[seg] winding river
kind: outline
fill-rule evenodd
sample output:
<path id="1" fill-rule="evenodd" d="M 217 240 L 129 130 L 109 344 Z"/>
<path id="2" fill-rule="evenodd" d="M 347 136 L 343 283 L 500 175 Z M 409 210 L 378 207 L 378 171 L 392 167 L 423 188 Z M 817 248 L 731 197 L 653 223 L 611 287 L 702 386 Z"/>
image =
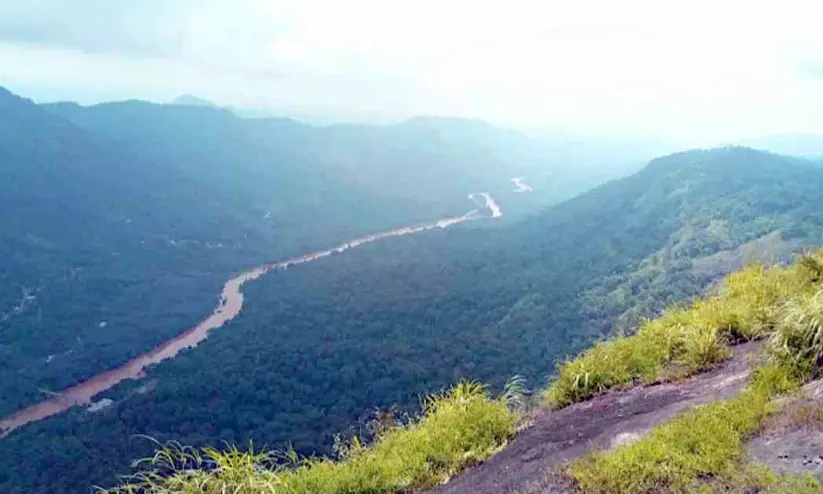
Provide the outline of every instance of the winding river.
<path id="1" fill-rule="evenodd" d="M 110 389 L 127 379 L 140 379 L 145 376 L 145 368 L 174 357 L 182 350 L 195 347 L 209 336 L 210 332 L 236 317 L 242 311 L 244 298 L 241 288 L 246 282 L 253 281 L 272 270 L 283 269 L 309 262 L 365 244 L 387 238 L 407 235 L 435 229 L 443 229 L 456 224 L 487 217 L 478 214 L 478 210 L 474 210 L 462 216 L 442 219 L 433 222 L 376 233 L 352 240 L 332 248 L 295 257 L 280 262 L 263 265 L 249 270 L 227 281 L 223 286 L 218 305 L 211 315 L 192 328 L 165 342 L 154 349 L 127 362 L 121 366 L 93 376 L 87 380 L 67 388 L 47 399 L 23 409 L 0 421 L 0 439 L 18 428 L 63 412 L 74 406 L 89 405 L 95 395 Z M 485 201 L 481 206 L 489 211 L 493 219 L 502 215 L 501 206 L 487 193 L 470 194 L 469 199 L 474 200 L 481 195 Z"/>

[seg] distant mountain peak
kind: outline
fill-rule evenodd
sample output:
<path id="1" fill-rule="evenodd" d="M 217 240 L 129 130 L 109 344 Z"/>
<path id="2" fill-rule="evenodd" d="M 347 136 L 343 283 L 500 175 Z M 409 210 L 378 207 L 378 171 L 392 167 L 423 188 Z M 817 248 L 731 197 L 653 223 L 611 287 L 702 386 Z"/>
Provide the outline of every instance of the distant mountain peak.
<path id="1" fill-rule="evenodd" d="M 172 101 L 172 105 L 196 106 L 200 106 L 217 108 L 219 106 L 211 101 L 201 98 L 195 96 L 190 94 L 186 94 L 179 96 Z"/>

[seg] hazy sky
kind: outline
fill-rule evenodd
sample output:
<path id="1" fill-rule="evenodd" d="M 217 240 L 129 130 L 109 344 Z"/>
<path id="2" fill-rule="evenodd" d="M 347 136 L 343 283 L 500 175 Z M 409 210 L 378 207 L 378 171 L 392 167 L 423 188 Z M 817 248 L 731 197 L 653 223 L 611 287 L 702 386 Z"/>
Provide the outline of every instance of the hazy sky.
<path id="1" fill-rule="evenodd" d="M 573 132 L 674 136 L 695 141 L 730 139 L 785 132 L 823 132 L 823 0 L 500 0 L 0 0 L 0 84 L 39 100 L 72 99 L 87 102 L 135 97 L 165 101 L 185 92 L 238 106 L 314 107 L 343 112 L 379 113 L 398 116 L 429 114 L 477 117 L 508 125 L 564 129 Z"/>

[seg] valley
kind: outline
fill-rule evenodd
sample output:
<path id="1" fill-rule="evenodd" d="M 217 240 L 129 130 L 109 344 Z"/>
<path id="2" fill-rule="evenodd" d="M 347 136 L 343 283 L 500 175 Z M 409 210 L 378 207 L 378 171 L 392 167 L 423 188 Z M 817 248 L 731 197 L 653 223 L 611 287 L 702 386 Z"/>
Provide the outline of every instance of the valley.
<path id="1" fill-rule="evenodd" d="M 692 300 L 717 284 L 727 273 L 758 259 L 782 264 L 823 238 L 823 170 L 817 162 L 739 147 L 684 151 L 637 163 L 624 157 L 585 159 L 586 153 L 470 120 L 419 118 L 390 126 L 344 125 L 312 127 L 285 119 L 243 119 L 218 108 L 128 101 L 86 107 L 69 103 L 40 105 L 0 91 L 0 155 L 6 180 L 0 182 L 0 207 L 16 213 L 0 218 L 0 405 L 5 433 L 0 446 L 0 493 L 78 492 L 117 484 L 134 459 L 151 455 L 158 440 L 192 445 L 251 444 L 305 456 L 334 456 L 342 440 L 377 438 L 376 424 L 388 415 L 404 422 L 425 408 L 425 397 L 465 380 L 481 380 L 496 394 L 517 374 L 533 389 L 545 388 L 556 376 L 558 363 L 612 334 L 630 333 L 669 304 Z"/>
<path id="2" fill-rule="evenodd" d="M 387 238 L 413 234 L 434 229 L 443 229 L 456 224 L 483 218 L 476 209 L 462 216 L 438 220 L 434 222 L 400 228 L 358 238 L 329 249 L 311 253 L 251 269 L 227 281 L 222 289 L 219 302 L 212 315 L 192 328 L 165 342 L 150 352 L 131 360 L 119 367 L 94 376 L 78 384 L 56 393 L 50 398 L 13 414 L 9 418 L 0 419 L 0 440 L 18 428 L 63 412 L 72 407 L 92 405 L 92 401 L 95 396 L 112 388 L 125 380 L 136 380 L 145 377 L 147 367 L 175 357 L 179 352 L 196 347 L 209 336 L 209 332 L 220 327 L 237 316 L 242 311 L 244 299 L 241 289 L 245 283 L 255 280 L 273 270 L 282 270 L 346 251 L 364 244 Z M 489 210 L 490 218 L 495 219 L 502 216 L 501 208 L 488 193 L 479 193 L 485 200 L 484 207 Z M 474 199 L 475 193 L 468 197 Z"/>

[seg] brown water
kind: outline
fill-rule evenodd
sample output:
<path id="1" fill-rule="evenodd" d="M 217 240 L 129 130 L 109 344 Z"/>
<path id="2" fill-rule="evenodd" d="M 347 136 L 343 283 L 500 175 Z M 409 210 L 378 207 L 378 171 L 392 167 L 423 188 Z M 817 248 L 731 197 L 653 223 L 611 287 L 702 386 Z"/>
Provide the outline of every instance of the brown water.
<path id="1" fill-rule="evenodd" d="M 85 381 L 67 388 L 50 398 L 23 409 L 0 421 L 0 439 L 18 428 L 60 413 L 74 406 L 90 404 L 94 396 L 111 388 L 125 380 L 143 378 L 147 367 L 176 356 L 181 350 L 195 347 L 209 336 L 210 331 L 235 318 L 242 310 L 244 297 L 241 288 L 245 283 L 256 279 L 272 270 L 285 269 L 291 266 L 309 262 L 367 243 L 390 237 L 401 236 L 438 228 L 442 229 L 455 224 L 477 219 L 475 210 L 463 216 L 442 219 L 435 222 L 377 233 L 356 239 L 327 250 L 320 251 L 257 267 L 227 281 L 223 287 L 218 305 L 211 315 L 194 327 L 167 341 L 148 353 L 139 356 L 118 367 L 96 375 Z M 499 207 L 488 195 L 484 194 L 489 209 L 495 218 L 499 216 Z"/>

